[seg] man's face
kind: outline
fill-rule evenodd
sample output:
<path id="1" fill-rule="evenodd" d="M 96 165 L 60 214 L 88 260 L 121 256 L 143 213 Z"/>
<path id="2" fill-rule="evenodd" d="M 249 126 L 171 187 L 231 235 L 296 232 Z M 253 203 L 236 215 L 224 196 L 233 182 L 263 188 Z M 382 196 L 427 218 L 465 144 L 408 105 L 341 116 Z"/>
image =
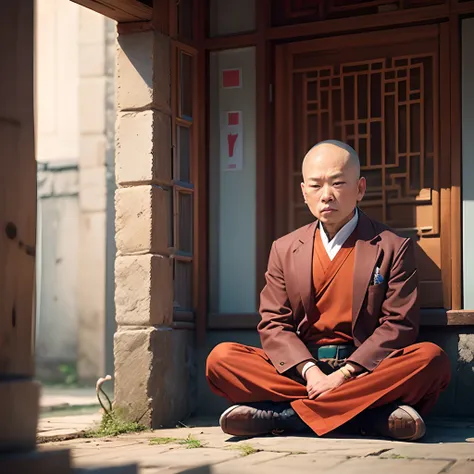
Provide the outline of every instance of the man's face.
<path id="1" fill-rule="evenodd" d="M 337 227 L 344 225 L 349 219 L 356 205 L 364 196 L 366 188 L 365 178 L 359 178 L 359 171 L 347 151 L 330 144 L 322 144 L 309 152 L 305 159 L 303 166 L 303 182 L 301 186 L 304 198 L 312 214 L 326 226 Z"/>

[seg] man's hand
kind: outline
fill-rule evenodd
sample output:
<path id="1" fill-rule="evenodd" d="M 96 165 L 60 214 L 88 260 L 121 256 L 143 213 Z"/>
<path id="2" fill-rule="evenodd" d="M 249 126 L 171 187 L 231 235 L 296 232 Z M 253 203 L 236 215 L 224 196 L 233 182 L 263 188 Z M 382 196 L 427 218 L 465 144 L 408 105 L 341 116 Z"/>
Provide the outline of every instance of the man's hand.
<path id="1" fill-rule="evenodd" d="M 326 376 L 318 367 L 311 367 L 305 374 L 307 383 L 306 387 L 308 393 L 309 399 L 314 399 L 323 395 L 333 390 L 341 385 L 345 382 L 344 374 L 338 370 Z"/>

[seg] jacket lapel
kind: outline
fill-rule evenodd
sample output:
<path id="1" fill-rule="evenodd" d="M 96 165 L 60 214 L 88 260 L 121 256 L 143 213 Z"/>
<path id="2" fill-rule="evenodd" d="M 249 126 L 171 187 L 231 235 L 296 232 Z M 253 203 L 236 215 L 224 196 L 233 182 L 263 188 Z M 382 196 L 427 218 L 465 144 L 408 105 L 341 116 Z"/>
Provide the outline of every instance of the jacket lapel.
<path id="1" fill-rule="evenodd" d="M 313 305 L 311 301 L 313 296 L 312 261 L 313 254 L 314 236 L 317 225 L 317 221 L 309 225 L 306 231 L 297 242 L 297 245 L 294 251 L 294 261 L 295 265 L 294 269 L 296 276 L 301 297 L 306 314 L 310 314 L 310 311 Z"/>
<path id="2" fill-rule="evenodd" d="M 352 313 L 353 329 L 357 321 L 370 281 L 375 266 L 379 257 L 381 249 L 377 242 L 378 236 L 374 228 L 370 219 L 363 213 L 359 209 L 358 240 L 355 247 L 355 261 L 354 265 L 355 271 L 353 283 L 353 294 Z"/>

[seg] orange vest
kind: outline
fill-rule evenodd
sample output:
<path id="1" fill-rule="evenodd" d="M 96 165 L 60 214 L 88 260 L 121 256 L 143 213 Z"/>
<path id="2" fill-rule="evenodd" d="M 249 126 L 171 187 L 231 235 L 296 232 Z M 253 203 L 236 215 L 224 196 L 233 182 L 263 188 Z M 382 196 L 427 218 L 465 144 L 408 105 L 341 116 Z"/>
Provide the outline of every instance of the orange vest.
<path id="1" fill-rule="evenodd" d="M 352 331 L 352 309 L 353 279 L 355 252 L 354 251 L 357 229 L 351 234 L 332 261 L 329 257 L 322 241 L 319 228 L 315 232 L 312 270 L 317 318 L 308 335 L 307 343 L 320 345 L 337 344 L 346 344 L 353 342 Z"/>

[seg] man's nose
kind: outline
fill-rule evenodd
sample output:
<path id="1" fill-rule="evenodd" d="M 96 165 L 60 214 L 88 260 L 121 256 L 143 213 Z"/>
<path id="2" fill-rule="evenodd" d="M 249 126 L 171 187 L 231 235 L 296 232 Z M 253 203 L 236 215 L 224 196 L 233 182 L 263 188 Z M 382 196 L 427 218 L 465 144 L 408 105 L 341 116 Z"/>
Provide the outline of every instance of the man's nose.
<path id="1" fill-rule="evenodd" d="M 322 202 L 328 202 L 332 201 L 333 198 L 332 195 L 330 188 L 328 186 L 324 186 L 322 189 L 322 193 L 321 198 Z"/>

